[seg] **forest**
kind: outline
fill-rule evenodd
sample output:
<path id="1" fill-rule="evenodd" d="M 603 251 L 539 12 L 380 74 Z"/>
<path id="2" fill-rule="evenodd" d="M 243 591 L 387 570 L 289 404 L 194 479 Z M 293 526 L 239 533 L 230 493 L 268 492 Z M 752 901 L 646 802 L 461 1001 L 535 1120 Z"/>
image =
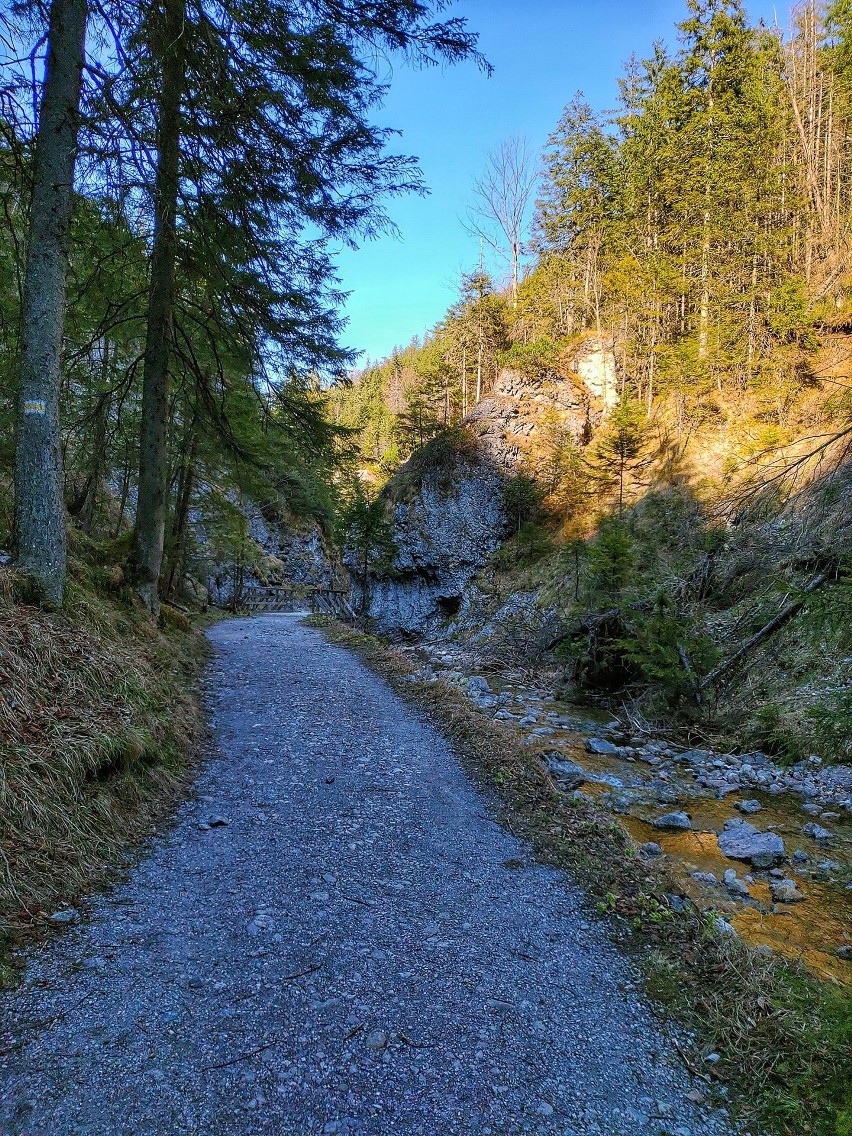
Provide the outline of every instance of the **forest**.
<path id="1" fill-rule="evenodd" d="M 497 367 L 556 369 L 575 337 L 606 332 L 618 346 L 623 397 L 648 417 L 664 411 L 681 436 L 708 422 L 738 423 L 744 457 L 748 431 L 752 453 L 776 451 L 847 412 L 848 392 L 841 373 L 822 374 L 818 348 L 847 329 L 848 295 L 845 272 L 849 217 L 850 18 L 842 2 L 823 9 L 808 3 L 793 10 L 789 34 L 750 25 L 741 5 L 691 2 L 688 17 L 678 26 L 676 51 L 657 43 L 652 58 L 630 60 L 620 81 L 620 103 L 612 113 L 591 108 L 579 91 L 567 104 L 544 150 L 542 175 L 524 140 L 510 139 L 490 155 L 472 192 L 474 225 L 503 256 L 510 282 L 504 287 L 475 266 L 461 281 L 458 302 L 425 338 L 364 371 L 355 387 L 341 393 L 340 421 L 362 428 L 362 450 L 376 464 L 392 462 L 444 426 L 457 422 L 490 388 Z M 803 415 L 802 404 L 823 378 L 827 398 Z"/>
<path id="2" fill-rule="evenodd" d="M 591 991 L 592 1092 L 560 1114 L 537 1063 L 540 1045 L 576 1057 L 574 1025 L 557 1016 L 533 1038 L 511 1093 L 488 1087 L 459 1130 L 849 1135 L 852 789 L 852 1 L 804 0 L 780 27 L 752 20 L 742 0 L 684 0 L 682 19 L 662 41 L 626 61 L 615 107 L 594 106 L 565 75 L 564 108 L 547 139 L 509 136 L 483 157 L 462 223 L 480 254 L 460 272 L 454 301 L 436 324 L 382 359 L 366 359 L 347 344 L 346 297 L 334 251 L 394 233 L 393 200 L 429 192 L 417 160 L 383 123 L 393 67 L 458 68 L 489 77 L 477 30 L 443 0 L 18 0 L 0 7 L 0 1077 L 48 1077 L 44 1053 L 25 1067 L 34 1046 L 100 1001 L 73 985 L 104 977 L 105 1011 L 141 973 L 165 1007 L 163 980 L 228 1001 L 217 1026 L 199 1040 L 182 1004 L 122 1028 L 120 1045 L 161 1047 L 196 1038 L 187 1068 L 226 1095 L 162 1131 L 382 1132 L 403 1107 L 434 1109 L 456 1096 L 388 1089 L 388 1108 L 349 1128 L 350 1099 L 328 1111 L 366 1052 L 384 1078 L 402 1066 L 402 1055 L 443 1074 L 445 1005 L 429 966 L 496 968 L 472 1010 L 475 1062 L 498 1029 L 522 1032 L 540 964 L 553 947 L 570 981 L 590 923 L 610 921 L 561 1007 Z M 648 1030 L 648 1095 L 592 1116 L 608 1068 L 595 1031 L 628 1029 L 612 1008 L 642 986 L 685 1045 Z M 143 934 L 125 941 L 106 899 L 91 900 L 105 886 L 140 886 L 133 858 L 166 867 L 148 955 Z M 361 984 L 388 965 L 392 1007 L 411 958 L 428 953 L 427 988 L 413 999 L 425 1029 L 371 1020 Z M 30 953 L 55 935 L 86 936 L 105 903 L 104 945 L 53 984 L 29 979 Z M 31 1108 L 64 1136 L 63 1084 L 94 1085 L 104 1069 L 66 1076 L 61 1036 L 52 1055 L 60 1092 L 7 1115 L 0 1093 L 0 1130 L 26 1136 Z M 285 1039 L 350 1001 L 317 1054 L 318 1031 L 267 1086 Z M 549 925 L 536 904 L 565 869 L 583 904 Z M 317 988 L 327 939 L 347 961 L 333 981 L 347 984 L 345 996 Z M 470 906 L 457 958 L 433 908 Z M 296 1066 L 307 1053 L 317 1085 L 343 1052 L 311 1115 Z M 160 1078 L 136 1077 L 131 1094 L 172 1092 L 167 1068 Z M 276 1015 L 290 994 L 301 1000 L 286 1033 Z M 756 852 L 724 853 L 738 834 L 756 837 Z M 90 1023 L 81 1038 L 110 1037 L 111 1022 Z M 106 1110 L 90 1131 L 115 1136 Z M 140 965 L 112 974 L 130 947 Z"/>
<path id="3" fill-rule="evenodd" d="M 4 491 L 0 542 L 9 547 L 14 532 L 16 562 L 45 601 L 61 606 L 65 585 L 66 509 L 72 531 L 107 540 L 127 539 L 126 573 L 150 610 L 182 584 L 193 545 L 188 518 L 202 514 L 211 549 L 231 549 L 241 540 L 241 494 L 260 500 L 282 497 L 294 510 L 327 516 L 338 437 L 323 411 L 323 390 L 351 365 L 352 356 L 340 343 L 340 297 L 328 248 L 333 240 L 353 241 L 384 229 L 386 196 L 421 188 L 415 160 L 389 151 L 387 132 L 370 117 L 383 89 L 368 63 L 372 52 L 397 54 L 422 67 L 475 55 L 475 39 L 460 19 L 432 23 L 425 4 L 310 4 L 293 11 L 289 5 L 159 3 L 91 6 L 80 0 L 51 5 L 49 27 L 38 4 L 6 16 L 4 44 L 8 57 L 2 107 L 3 412 L 0 421 Z M 48 53 L 43 88 L 36 79 L 46 40 Z"/>
<path id="4" fill-rule="evenodd" d="M 573 375 L 587 418 L 579 429 L 549 411 L 526 438 L 512 440 L 520 455 L 508 502 L 516 532 L 493 561 L 503 578 L 494 595 L 530 589 L 568 625 L 562 640 L 581 685 L 594 692 L 622 685 L 640 714 L 693 713 L 697 701 L 723 733 L 793 757 L 826 752 L 836 761 L 849 757 L 848 633 L 850 540 L 849 461 L 852 443 L 848 272 L 852 23 L 845 5 L 796 7 L 787 32 L 750 24 L 741 5 L 690 3 L 672 49 L 658 43 L 651 58 L 627 62 L 614 111 L 596 111 L 578 93 L 568 102 L 543 151 L 541 174 L 526 142 L 510 138 L 492 153 L 471 190 L 470 227 L 492 252 L 493 276 L 480 264 L 462 277 L 457 301 L 438 325 L 331 394 L 335 421 L 357 435 L 369 483 L 395 500 L 408 456 L 460 428 L 478 433 L 477 406 L 513 374 L 551 386 Z M 577 377 L 577 353 L 605 347 L 612 357 L 613 388 L 606 418 L 592 422 L 592 397 Z M 734 665 L 784 626 L 788 656 L 765 659 L 766 673 L 743 685 Z M 809 587 L 818 592 L 804 621 L 773 623 L 786 602 L 800 612 Z M 553 636 L 530 630 L 520 648 L 533 654 Z M 608 627 L 595 621 L 616 608 Z"/>

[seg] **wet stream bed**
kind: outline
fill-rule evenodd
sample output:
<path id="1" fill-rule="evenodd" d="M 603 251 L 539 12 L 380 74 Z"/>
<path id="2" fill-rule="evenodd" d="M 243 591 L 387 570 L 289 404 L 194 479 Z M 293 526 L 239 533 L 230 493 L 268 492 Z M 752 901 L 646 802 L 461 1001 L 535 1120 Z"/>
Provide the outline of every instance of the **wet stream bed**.
<path id="1" fill-rule="evenodd" d="M 449 671 L 435 670 L 435 652 L 417 651 L 434 675 L 467 685 L 468 695 L 483 713 L 524 734 L 524 741 L 552 759 L 560 756 L 582 767 L 588 780 L 579 789 L 617 815 L 643 854 L 658 845 L 682 894 L 704 911 L 715 911 L 750 945 L 771 950 L 798 961 L 823 978 L 842 984 L 852 983 L 852 873 L 852 813 L 847 806 L 830 804 L 819 810 L 812 801 L 792 793 L 748 787 L 713 789 L 695 784 L 703 778 L 675 751 L 659 755 L 611 745 L 612 753 L 589 753 L 590 739 L 602 739 L 624 729 L 592 707 L 564 702 L 512 675 L 489 673 L 486 680 L 464 674 L 456 660 Z M 741 822 L 749 823 L 762 833 L 775 832 L 784 842 L 784 855 L 775 866 L 762 868 L 722 854 L 718 834 Z M 678 830 L 657 827 L 654 822 L 671 812 L 685 813 L 690 827 Z M 778 894 L 793 896 L 793 901 L 778 902 Z"/>

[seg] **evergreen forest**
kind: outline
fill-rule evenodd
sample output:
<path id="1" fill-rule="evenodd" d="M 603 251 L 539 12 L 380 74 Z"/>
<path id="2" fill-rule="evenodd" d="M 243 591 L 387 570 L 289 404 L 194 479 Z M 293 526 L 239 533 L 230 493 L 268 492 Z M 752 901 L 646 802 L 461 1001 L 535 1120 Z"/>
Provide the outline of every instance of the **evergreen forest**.
<path id="1" fill-rule="evenodd" d="M 396 69 L 452 70 L 484 84 L 495 72 L 460 1 L 427 0 L 9 0 L 0 11 L 0 1083 L 0 1132 L 132 1132 L 190 1133 L 581 1132 L 667 1136 L 851 1136 L 852 1103 L 852 0 L 803 0 L 769 27 L 741 0 L 683 0 L 679 23 L 623 63 L 615 106 L 598 106 L 564 74 L 564 108 L 546 138 L 506 137 L 482 157 L 459 219 L 470 251 L 444 316 L 378 360 L 352 346 L 340 252 L 395 235 L 394 200 L 432 192 L 385 107 Z M 152 926 L 126 934 L 143 907 Z"/>

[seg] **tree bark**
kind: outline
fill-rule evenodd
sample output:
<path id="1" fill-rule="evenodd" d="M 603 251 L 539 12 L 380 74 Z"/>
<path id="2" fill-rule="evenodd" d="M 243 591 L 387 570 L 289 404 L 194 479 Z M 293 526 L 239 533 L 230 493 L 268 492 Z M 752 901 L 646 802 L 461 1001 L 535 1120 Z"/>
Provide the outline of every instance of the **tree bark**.
<path id="1" fill-rule="evenodd" d="M 185 21 L 185 0 L 165 0 L 163 36 L 161 47 L 162 86 L 158 108 L 158 152 L 154 199 L 154 229 L 143 376 L 138 497 L 134 534 L 134 570 L 136 590 L 146 607 L 156 615 L 159 609 L 158 581 L 163 557 L 167 498 L 167 443 L 169 366 L 172 342 L 175 295 L 176 225 L 181 135 L 180 111 L 185 79 L 185 63 L 182 39 Z"/>
<path id="2" fill-rule="evenodd" d="M 15 475 L 15 550 L 17 567 L 33 581 L 41 601 L 57 608 L 63 604 L 67 566 L 67 537 L 65 519 L 59 412 L 61 350 L 65 315 L 67 266 L 87 17 L 87 0 L 54 0 L 50 12 L 48 54 L 35 148 L 34 179 L 22 311 L 23 334 Z"/>
<path id="3" fill-rule="evenodd" d="M 172 549 L 168 569 L 164 574 L 166 581 L 166 595 L 171 597 L 183 573 L 186 543 L 186 534 L 191 500 L 195 482 L 195 464 L 197 449 L 197 436 L 193 431 L 187 457 L 181 468 L 178 488 L 176 494 L 174 519 L 171 538 Z"/>

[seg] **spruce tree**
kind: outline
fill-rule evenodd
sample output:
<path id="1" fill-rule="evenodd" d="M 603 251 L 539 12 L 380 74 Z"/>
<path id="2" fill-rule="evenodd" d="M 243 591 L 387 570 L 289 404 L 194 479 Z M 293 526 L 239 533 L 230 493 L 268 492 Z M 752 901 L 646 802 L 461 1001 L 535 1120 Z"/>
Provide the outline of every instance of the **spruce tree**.
<path id="1" fill-rule="evenodd" d="M 153 190 L 155 228 L 146 356 L 146 396 L 143 401 L 135 564 L 138 594 L 155 611 L 164 537 L 169 374 L 178 300 L 172 286 L 179 257 L 177 229 L 192 234 L 183 244 L 196 259 L 192 274 L 204 277 L 227 313 L 229 326 L 252 345 L 255 368 L 271 380 L 293 365 L 340 369 L 347 359 L 334 342 L 340 324 L 334 310 L 333 271 L 323 239 L 377 231 L 387 223 L 378 201 L 383 193 L 420 188 L 413 161 L 384 153 L 388 133 L 372 124 L 369 117 L 383 89 L 369 61 L 374 52 L 401 53 L 419 63 L 451 62 L 474 53 L 475 38 L 458 18 L 432 24 L 430 6 L 410 0 L 385 0 L 354 6 L 323 0 L 294 9 L 279 0 L 240 0 L 223 12 L 183 0 L 164 0 L 150 6 L 134 37 L 140 67 L 129 100 L 141 90 L 159 88 L 157 173 Z M 205 311 L 201 316 L 211 337 L 221 333 L 221 320 Z M 187 318 L 198 323 L 199 313 L 189 308 Z"/>
<path id="2" fill-rule="evenodd" d="M 34 583 L 37 596 L 51 606 L 63 605 L 67 560 L 60 426 L 61 349 L 65 314 L 68 241 L 72 210 L 87 13 L 87 0 L 53 0 L 50 11 L 46 66 L 36 139 L 22 316 L 23 324 L 15 478 L 15 548 L 17 565 Z"/>

